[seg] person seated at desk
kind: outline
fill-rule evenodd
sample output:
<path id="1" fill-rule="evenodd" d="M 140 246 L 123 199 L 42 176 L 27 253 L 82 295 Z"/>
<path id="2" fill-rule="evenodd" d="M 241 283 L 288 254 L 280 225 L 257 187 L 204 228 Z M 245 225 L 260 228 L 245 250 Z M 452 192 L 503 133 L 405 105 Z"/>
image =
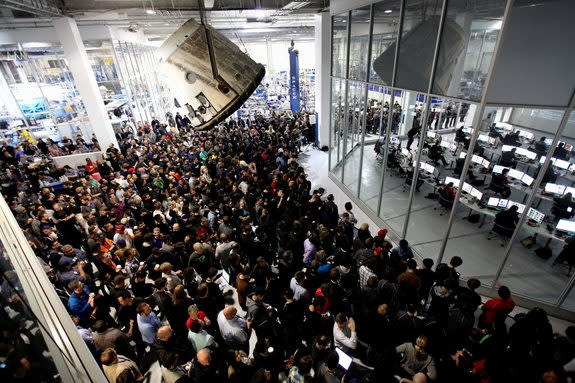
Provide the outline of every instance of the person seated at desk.
<path id="1" fill-rule="evenodd" d="M 555 149 L 552 156 L 553 157 L 557 158 L 562 160 L 569 161 L 570 156 L 570 152 L 564 148 L 565 144 L 566 143 L 561 142 Z"/>
<path id="2" fill-rule="evenodd" d="M 496 129 L 495 124 L 492 124 L 489 129 L 488 137 L 497 138 L 501 141 L 503 141 L 504 138 L 502 134 Z"/>
<path id="3" fill-rule="evenodd" d="M 439 141 L 429 148 L 429 150 L 428 157 L 436 164 L 440 161 L 442 162 L 444 166 L 448 166 L 449 163 L 448 163 L 443 155 L 443 150 L 439 143 Z"/>
<path id="4" fill-rule="evenodd" d="M 387 165 L 389 169 L 397 168 L 400 174 L 404 172 L 403 168 L 401 168 L 401 161 L 398 155 L 398 151 L 395 147 L 390 147 L 390 148 L 387 161 Z"/>
<path id="5" fill-rule="evenodd" d="M 521 145 L 519 138 L 519 133 L 518 131 L 516 132 L 511 132 L 506 135 L 503 139 L 503 145 L 507 145 L 520 147 Z"/>
<path id="6" fill-rule="evenodd" d="M 509 151 L 503 152 L 499 161 L 499 165 L 507 167 L 515 168 L 517 164 L 515 154 L 516 150 L 514 147 L 513 149 Z"/>
<path id="7" fill-rule="evenodd" d="M 541 187 L 544 187 L 546 183 L 552 183 L 556 181 L 557 179 L 557 175 L 554 170 L 552 165 L 550 165 L 545 173 L 541 182 Z M 535 179 L 538 175 L 541 168 L 540 166 L 537 172 L 537 173 L 534 177 Z"/>
<path id="8" fill-rule="evenodd" d="M 441 187 L 440 192 L 444 194 L 446 197 L 450 197 L 454 200 L 456 196 L 456 189 L 454 186 L 453 182 L 450 182 L 442 188 Z"/>
<path id="9" fill-rule="evenodd" d="M 406 184 L 410 186 L 411 186 L 413 178 L 414 172 L 414 168 L 411 167 L 407 169 L 406 176 Z M 420 169 L 416 183 L 416 187 L 415 189 L 418 193 L 421 186 L 424 182 L 424 181 L 420 179 L 420 176 L 422 172 L 421 169 Z"/>
<path id="10" fill-rule="evenodd" d="M 510 187 L 507 185 L 511 182 L 507 176 L 509 169 L 504 169 L 501 174 L 495 174 L 497 173 L 492 174 L 491 182 L 489 188 L 489 189 L 494 191 L 500 194 L 505 198 L 510 197 L 511 193 Z"/>
<path id="11" fill-rule="evenodd" d="M 547 149 L 548 149 L 546 142 L 545 144 L 546 137 L 541 137 L 540 140 L 535 142 L 532 149 L 534 151 L 537 153 L 537 158 L 539 158 L 547 153 Z"/>
<path id="12" fill-rule="evenodd" d="M 470 163 L 470 167 L 467 173 L 467 177 L 469 181 L 469 183 L 473 186 L 481 186 L 484 184 L 484 180 L 478 179 L 478 177 L 474 172 L 472 167 L 475 165 L 471 164 Z M 454 174 L 458 176 L 462 175 L 463 167 L 464 169 L 465 158 L 458 158 L 455 163 Z"/>
<path id="13" fill-rule="evenodd" d="M 496 214 L 492 231 L 505 237 L 509 238 L 513 233 L 515 229 L 517 223 L 519 219 L 518 208 L 515 204 L 508 209 L 500 212 Z"/>
<path id="14" fill-rule="evenodd" d="M 557 222 L 561 219 L 567 219 L 572 218 L 575 214 L 575 200 L 574 202 L 571 193 L 566 193 L 566 194 L 556 199 L 555 200 L 551 211 Z"/>
<path id="15" fill-rule="evenodd" d="M 467 139 L 466 135 L 463 131 L 463 127 L 461 127 L 455 131 L 455 137 L 454 141 L 457 142 L 464 143 Z"/>

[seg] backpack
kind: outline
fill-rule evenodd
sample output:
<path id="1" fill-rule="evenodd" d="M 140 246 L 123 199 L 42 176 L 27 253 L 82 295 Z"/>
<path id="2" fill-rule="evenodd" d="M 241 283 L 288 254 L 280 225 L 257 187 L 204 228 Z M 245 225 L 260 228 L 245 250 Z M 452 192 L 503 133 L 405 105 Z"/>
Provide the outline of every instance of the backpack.
<path id="1" fill-rule="evenodd" d="M 541 247 L 537 249 L 536 248 L 535 253 L 536 255 L 543 259 L 548 259 L 552 256 L 552 252 L 550 248 L 546 247 Z"/>

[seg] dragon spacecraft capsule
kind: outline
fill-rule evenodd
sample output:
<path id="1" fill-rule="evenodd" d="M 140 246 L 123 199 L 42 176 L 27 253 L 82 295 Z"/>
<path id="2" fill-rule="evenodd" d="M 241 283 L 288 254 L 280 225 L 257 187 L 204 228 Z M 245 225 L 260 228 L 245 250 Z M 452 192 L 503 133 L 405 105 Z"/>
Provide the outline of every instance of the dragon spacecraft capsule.
<path id="1" fill-rule="evenodd" d="M 193 127 L 198 130 L 209 129 L 229 116 L 240 107 L 254 91 L 263 79 L 265 72 L 264 66 L 254 61 L 227 38 L 207 24 L 201 24 L 191 18 L 168 38 L 158 50 L 162 69 L 167 76 L 167 80 L 179 104 L 185 109 Z"/>

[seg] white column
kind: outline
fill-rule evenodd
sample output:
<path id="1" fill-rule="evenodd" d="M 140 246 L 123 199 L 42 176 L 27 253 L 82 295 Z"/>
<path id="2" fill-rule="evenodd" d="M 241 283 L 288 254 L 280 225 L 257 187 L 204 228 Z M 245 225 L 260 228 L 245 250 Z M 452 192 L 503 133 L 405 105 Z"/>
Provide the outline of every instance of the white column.
<path id="1" fill-rule="evenodd" d="M 318 117 L 317 126 L 319 146 L 329 145 L 330 113 L 331 85 L 330 71 L 331 57 L 331 18 L 329 12 L 324 12 L 315 15 L 315 70 L 316 88 L 315 107 Z"/>
<path id="2" fill-rule="evenodd" d="M 104 105 L 102 97 L 97 85 L 95 77 L 87 57 L 86 51 L 75 20 L 71 18 L 64 17 L 52 19 L 57 34 L 64 50 L 65 57 L 87 112 L 93 130 L 99 142 L 102 149 L 105 150 L 112 144 L 118 148 L 118 144 L 112 126 Z"/>

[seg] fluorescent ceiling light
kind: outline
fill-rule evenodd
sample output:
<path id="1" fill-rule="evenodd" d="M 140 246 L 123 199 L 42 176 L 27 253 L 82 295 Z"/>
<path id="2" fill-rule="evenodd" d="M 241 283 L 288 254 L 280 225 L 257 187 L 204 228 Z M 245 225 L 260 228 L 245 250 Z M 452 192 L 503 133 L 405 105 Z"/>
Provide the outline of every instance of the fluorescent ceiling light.
<path id="1" fill-rule="evenodd" d="M 24 43 L 22 44 L 23 48 L 44 48 L 51 47 L 52 45 L 51 43 L 41 42 L 30 42 L 28 43 Z"/>
<path id="2" fill-rule="evenodd" d="M 309 3 L 310 5 L 310 1 L 291 1 L 291 2 L 284 6 L 282 9 L 287 10 L 294 10 L 299 9 L 308 5 Z"/>
<path id="3" fill-rule="evenodd" d="M 151 9 L 147 9 L 146 12 L 147 14 L 151 15 L 155 15 L 156 13 L 156 11 Z"/>
<path id="4" fill-rule="evenodd" d="M 388 9 L 383 12 L 387 14 L 392 13 L 392 10 L 391 9 Z"/>
<path id="5" fill-rule="evenodd" d="M 240 30 L 240 31 L 244 33 L 261 33 L 272 32 L 276 30 L 272 28 L 244 28 Z"/>

